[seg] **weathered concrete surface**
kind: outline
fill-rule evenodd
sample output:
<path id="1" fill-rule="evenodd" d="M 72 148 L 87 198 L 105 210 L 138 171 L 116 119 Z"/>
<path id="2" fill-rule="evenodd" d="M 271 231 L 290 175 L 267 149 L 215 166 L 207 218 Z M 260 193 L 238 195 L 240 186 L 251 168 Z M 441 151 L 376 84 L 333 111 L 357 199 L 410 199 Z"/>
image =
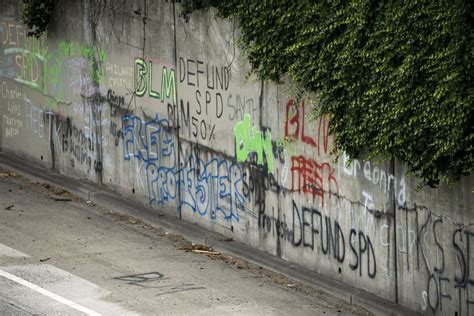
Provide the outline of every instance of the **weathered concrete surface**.
<path id="1" fill-rule="evenodd" d="M 5 1 L 1 16 L 0 149 L 78 179 L 85 179 L 167 214 L 223 235 L 332 279 L 425 314 L 472 315 L 473 260 L 472 245 L 474 214 L 473 209 L 472 174 L 454 185 L 417 191 L 417 177 L 405 174 L 406 168 L 395 161 L 380 162 L 355 160 L 348 166 L 343 155 L 337 162 L 332 154 L 334 136 L 328 135 L 327 118 L 309 119 L 305 112 L 308 98 L 297 102 L 291 94 L 291 85 L 274 85 L 245 78 L 249 67 L 235 43 L 238 28 L 233 21 L 220 21 L 210 12 L 195 14 L 187 25 L 179 16 L 181 8 L 175 1 L 150 3 L 139 0 L 101 6 L 97 2 L 62 1 L 58 6 L 50 33 L 38 40 L 25 38 L 25 27 L 19 22 L 18 1 Z"/>
<path id="2" fill-rule="evenodd" d="M 307 287 L 242 260 L 222 255 L 207 256 L 187 251 L 191 245 L 179 235 L 169 233 L 159 227 L 154 227 L 132 217 L 119 215 L 97 205 L 89 203 L 62 189 L 21 176 L 11 170 L 0 169 L 0 257 L 0 314 L 61 314 L 82 315 L 80 311 L 64 303 L 59 302 L 35 290 L 15 282 L 2 275 L 4 271 L 54 293 L 87 309 L 104 315 L 161 314 L 308 314 L 352 314 L 367 315 L 367 311 L 331 296 Z"/>

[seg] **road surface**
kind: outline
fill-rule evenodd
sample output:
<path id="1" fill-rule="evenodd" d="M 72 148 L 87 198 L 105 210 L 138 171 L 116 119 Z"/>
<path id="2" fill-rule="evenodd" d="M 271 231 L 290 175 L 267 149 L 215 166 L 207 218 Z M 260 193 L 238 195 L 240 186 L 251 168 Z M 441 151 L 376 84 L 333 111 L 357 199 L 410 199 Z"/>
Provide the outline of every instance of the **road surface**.
<path id="1" fill-rule="evenodd" d="M 366 310 L 347 303 L 330 295 L 303 285 L 238 258 L 215 251 L 207 245 L 192 244 L 179 235 L 168 232 L 162 228 L 150 225 L 130 216 L 123 215 L 81 199 L 68 192 L 5 169 L 0 169 L 0 315 L 149 315 L 186 314 L 221 315 L 225 314 L 254 315 L 369 315 Z"/>

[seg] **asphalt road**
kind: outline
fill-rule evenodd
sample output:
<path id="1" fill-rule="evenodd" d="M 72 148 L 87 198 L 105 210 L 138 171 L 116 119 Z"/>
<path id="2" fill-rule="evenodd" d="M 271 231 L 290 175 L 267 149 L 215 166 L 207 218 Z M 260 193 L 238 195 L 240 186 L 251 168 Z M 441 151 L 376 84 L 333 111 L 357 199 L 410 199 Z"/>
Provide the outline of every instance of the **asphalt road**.
<path id="1" fill-rule="evenodd" d="M 238 258 L 215 251 L 207 245 L 192 244 L 179 235 L 168 232 L 157 226 L 152 226 L 132 217 L 123 215 L 81 199 L 63 190 L 14 173 L 10 170 L 0 169 L 0 315 L 148 315 L 189 314 L 220 315 L 224 314 L 255 315 L 339 315 L 343 314 L 368 315 L 367 311 L 318 290 L 310 288 Z"/>

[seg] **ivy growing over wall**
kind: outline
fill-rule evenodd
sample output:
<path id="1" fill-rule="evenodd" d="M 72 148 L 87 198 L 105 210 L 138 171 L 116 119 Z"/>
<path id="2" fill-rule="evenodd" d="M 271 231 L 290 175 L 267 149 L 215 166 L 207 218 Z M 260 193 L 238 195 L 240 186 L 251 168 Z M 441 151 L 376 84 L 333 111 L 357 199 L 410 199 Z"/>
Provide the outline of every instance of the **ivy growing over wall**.
<path id="1" fill-rule="evenodd" d="M 185 19 L 192 18 L 192 11 L 215 8 L 220 17 L 238 19 L 240 30 L 240 42 L 254 72 L 263 79 L 279 82 L 284 75 L 289 75 L 303 93 L 317 93 L 319 102 L 313 105 L 313 111 L 332 115 L 330 129 L 336 136 L 336 144 L 339 151 L 343 150 L 354 159 L 362 154 L 368 158 L 397 159 L 402 162 L 427 185 L 436 186 L 440 180 L 456 180 L 472 171 L 474 164 L 473 63 L 474 59 L 473 4 L 466 0 L 444 1 L 390 1 L 382 0 L 331 1 L 227 0 L 183 0 L 182 12 Z"/>
<path id="2" fill-rule="evenodd" d="M 21 11 L 21 16 L 22 22 L 28 26 L 29 30 L 27 34 L 29 36 L 33 36 L 38 38 L 48 29 L 54 9 L 55 4 L 55 0 L 22 0 Z"/>

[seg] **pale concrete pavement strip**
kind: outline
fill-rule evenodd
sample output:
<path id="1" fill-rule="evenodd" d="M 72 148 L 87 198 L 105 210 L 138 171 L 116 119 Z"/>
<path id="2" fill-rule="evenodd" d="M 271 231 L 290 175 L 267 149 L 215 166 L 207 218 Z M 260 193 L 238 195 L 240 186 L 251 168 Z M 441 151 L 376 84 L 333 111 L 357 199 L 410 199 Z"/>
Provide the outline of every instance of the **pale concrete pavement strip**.
<path id="1" fill-rule="evenodd" d="M 146 314 L 282 314 L 312 315 L 369 314 L 365 310 L 329 295 L 305 287 L 253 265 L 227 256 L 223 259 L 213 258 L 180 249 L 189 246 L 181 237 L 150 226 L 133 218 L 115 214 L 104 208 L 84 201 L 64 191 L 3 170 L 0 180 L 0 271 L 5 271 L 0 276 L 0 314 L 17 315 L 45 314 L 52 315 L 77 315 L 97 313 L 107 315 Z"/>

